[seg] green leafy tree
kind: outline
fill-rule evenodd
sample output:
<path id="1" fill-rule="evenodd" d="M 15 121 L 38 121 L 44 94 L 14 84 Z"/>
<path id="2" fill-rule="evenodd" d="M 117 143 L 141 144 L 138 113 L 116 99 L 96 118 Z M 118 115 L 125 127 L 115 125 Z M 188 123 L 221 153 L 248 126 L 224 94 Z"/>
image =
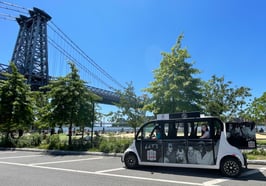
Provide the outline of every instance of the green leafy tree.
<path id="1" fill-rule="evenodd" d="M 33 129 L 36 130 L 46 129 L 49 128 L 49 124 L 48 122 L 43 120 L 43 118 L 46 114 L 46 110 L 45 109 L 47 106 L 49 102 L 49 101 L 45 92 L 38 91 L 34 91 L 36 92 L 33 92 L 32 96 L 34 103 L 34 109 L 33 109 L 35 120 L 33 125 Z"/>
<path id="2" fill-rule="evenodd" d="M 127 82 L 127 86 L 124 91 L 120 91 L 116 92 L 120 95 L 120 101 L 116 106 L 118 107 L 118 111 L 114 113 L 113 118 L 114 116 L 117 120 L 122 118 L 126 119 L 128 125 L 132 127 L 133 128 L 135 133 L 136 133 L 136 128 L 142 124 L 144 122 L 145 118 L 146 111 L 143 110 L 144 103 L 146 97 L 144 96 L 137 96 L 135 93 L 134 87 L 132 83 L 132 82 L 128 83 Z"/>
<path id="3" fill-rule="evenodd" d="M 8 137 L 11 132 L 18 130 L 20 131 L 27 130 L 31 127 L 34 120 L 33 113 L 33 107 L 31 97 L 31 92 L 30 87 L 25 83 L 26 79 L 18 71 L 14 63 L 10 62 L 11 74 L 7 73 L 3 74 L 6 78 L 6 80 L 1 80 L 0 87 L 0 130 L 6 134 L 6 140 L 8 140 Z M 22 135 L 22 133 L 19 134 Z"/>
<path id="4" fill-rule="evenodd" d="M 73 63 L 69 63 L 71 68 L 71 72 L 65 77 L 61 77 L 54 81 L 44 88 L 50 90 L 48 93 L 49 103 L 46 108 L 47 113 L 43 118 L 51 124 L 50 128 L 51 127 L 59 126 L 68 126 L 69 132 L 69 137 L 68 142 L 71 147 L 72 143 L 72 130 L 74 125 L 83 127 L 89 123 L 91 124 L 94 120 L 94 102 L 100 98 L 88 90 L 86 86 L 84 81 L 80 79 L 78 71 Z"/>
<path id="5" fill-rule="evenodd" d="M 204 84 L 202 94 L 201 106 L 203 111 L 207 114 L 208 114 L 221 117 L 223 119 L 231 120 L 232 119 L 237 118 L 242 114 L 244 110 L 244 106 L 246 105 L 246 98 L 250 96 L 251 96 L 250 91 L 250 89 L 245 87 L 232 87 L 232 83 L 231 81 L 225 82 L 224 77 L 220 77 L 220 78 L 213 75 L 211 79 Z"/>
<path id="6" fill-rule="evenodd" d="M 194 63 L 187 62 L 187 60 L 190 56 L 186 48 L 181 48 L 181 42 L 183 38 L 183 35 L 180 35 L 177 40 L 177 42 L 171 50 L 171 53 L 162 52 L 163 59 L 160 64 L 160 68 L 156 69 L 154 72 L 154 76 L 155 80 L 150 84 L 150 87 L 145 89 L 144 91 L 148 92 L 152 95 L 151 102 L 145 106 L 145 109 L 150 111 L 156 114 L 161 113 L 170 113 L 186 111 L 194 111 L 200 108 L 196 105 L 201 97 L 200 91 L 201 83 L 200 79 L 195 77 L 195 75 L 200 73 L 198 69 L 192 67 Z"/>
<path id="7" fill-rule="evenodd" d="M 251 103 L 247 108 L 244 116 L 246 120 L 249 120 L 254 121 L 258 123 L 262 123 L 266 124 L 266 92 L 264 92 L 262 96 L 258 98 L 254 98 L 254 99 Z"/>

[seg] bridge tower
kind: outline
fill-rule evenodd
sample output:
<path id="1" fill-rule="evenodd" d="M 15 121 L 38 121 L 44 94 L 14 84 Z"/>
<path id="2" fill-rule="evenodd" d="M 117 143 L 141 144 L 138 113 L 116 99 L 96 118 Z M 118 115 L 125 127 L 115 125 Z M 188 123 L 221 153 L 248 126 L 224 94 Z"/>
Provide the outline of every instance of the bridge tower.
<path id="1" fill-rule="evenodd" d="M 29 11 L 30 17 L 25 17 L 27 16 L 20 15 L 20 17 L 16 19 L 20 27 L 15 47 L 13 53 L 11 61 L 14 62 L 20 73 L 24 75 L 27 80 L 27 83 L 31 85 L 31 90 L 38 90 L 40 87 L 48 84 L 49 77 L 48 64 L 48 52 L 47 29 L 47 22 L 52 19 L 47 13 L 37 8 L 32 8 L 34 9 Z"/>

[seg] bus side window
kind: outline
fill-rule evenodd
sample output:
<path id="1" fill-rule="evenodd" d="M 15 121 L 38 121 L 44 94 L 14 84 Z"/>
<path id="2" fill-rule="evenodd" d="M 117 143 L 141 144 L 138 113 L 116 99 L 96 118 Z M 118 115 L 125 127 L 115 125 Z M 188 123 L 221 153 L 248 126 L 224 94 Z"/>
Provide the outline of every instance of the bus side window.
<path id="1" fill-rule="evenodd" d="M 177 138 L 185 138 L 185 132 L 184 123 L 176 123 L 177 134 Z"/>
<path id="2" fill-rule="evenodd" d="M 155 127 L 155 123 L 153 122 L 151 123 L 150 123 L 144 126 L 138 134 L 137 139 L 150 139 L 153 134 Z"/>

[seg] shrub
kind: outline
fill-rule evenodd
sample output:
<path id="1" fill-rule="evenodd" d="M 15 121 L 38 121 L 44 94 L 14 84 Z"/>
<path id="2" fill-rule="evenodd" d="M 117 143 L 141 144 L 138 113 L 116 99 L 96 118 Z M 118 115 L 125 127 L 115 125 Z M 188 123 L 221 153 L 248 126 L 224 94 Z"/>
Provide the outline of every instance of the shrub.
<path id="1" fill-rule="evenodd" d="M 105 140 L 104 140 L 100 143 L 99 150 L 100 152 L 109 153 L 111 149 L 110 146 L 110 144 L 107 144 L 109 143 Z"/>
<path id="2" fill-rule="evenodd" d="M 72 150 L 82 151 L 83 150 L 88 150 L 91 146 L 90 142 L 84 139 L 80 139 L 82 138 L 78 139 L 72 139 L 72 144 L 70 148 Z"/>
<path id="3" fill-rule="evenodd" d="M 20 137 L 20 138 L 16 140 L 16 147 L 19 148 L 32 147 L 31 142 L 30 138 L 29 140 L 27 136 L 24 136 Z"/>
<path id="4" fill-rule="evenodd" d="M 51 136 L 47 137 L 47 142 L 49 145 L 48 144 L 48 149 L 60 149 L 60 139 L 58 134 L 53 134 L 55 135 L 49 135 Z"/>
<path id="5" fill-rule="evenodd" d="M 114 137 L 110 137 L 108 138 L 103 138 L 99 146 L 99 151 L 106 153 L 112 152 L 115 153 L 121 153 L 125 151 L 131 143 L 132 141 L 132 139 L 117 137 L 119 138 Z"/>

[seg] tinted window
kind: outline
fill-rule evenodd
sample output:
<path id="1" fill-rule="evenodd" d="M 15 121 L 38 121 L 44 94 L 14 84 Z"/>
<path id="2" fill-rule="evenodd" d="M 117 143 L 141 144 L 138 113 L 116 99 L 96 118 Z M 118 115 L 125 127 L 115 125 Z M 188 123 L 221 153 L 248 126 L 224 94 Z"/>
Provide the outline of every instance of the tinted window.
<path id="1" fill-rule="evenodd" d="M 230 123 L 226 123 L 226 128 L 227 138 L 230 144 L 239 148 L 244 149 L 251 149 L 256 148 L 256 130 L 255 123 L 253 122 L 228 122 Z"/>

